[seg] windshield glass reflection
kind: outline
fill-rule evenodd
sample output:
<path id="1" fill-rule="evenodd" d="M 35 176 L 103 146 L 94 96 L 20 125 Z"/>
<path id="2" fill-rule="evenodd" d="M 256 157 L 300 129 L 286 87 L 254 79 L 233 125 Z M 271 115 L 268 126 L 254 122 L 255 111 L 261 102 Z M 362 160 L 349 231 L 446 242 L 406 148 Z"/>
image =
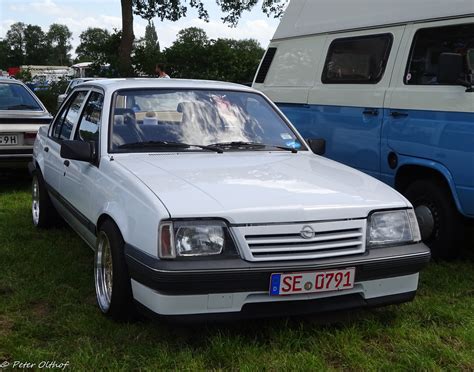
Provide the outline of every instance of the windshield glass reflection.
<path id="1" fill-rule="evenodd" d="M 301 149 L 301 144 L 294 133 L 264 98 L 257 94 L 241 92 L 196 90 L 128 90 L 119 92 L 115 98 L 111 128 L 111 150 L 120 152 L 159 151 L 169 151 L 173 144 L 182 144 L 206 146 L 215 145 L 238 150 L 260 150 L 267 147 L 254 146 L 258 144 Z M 176 150 L 183 151 L 196 150 L 193 146 L 177 146 Z"/>

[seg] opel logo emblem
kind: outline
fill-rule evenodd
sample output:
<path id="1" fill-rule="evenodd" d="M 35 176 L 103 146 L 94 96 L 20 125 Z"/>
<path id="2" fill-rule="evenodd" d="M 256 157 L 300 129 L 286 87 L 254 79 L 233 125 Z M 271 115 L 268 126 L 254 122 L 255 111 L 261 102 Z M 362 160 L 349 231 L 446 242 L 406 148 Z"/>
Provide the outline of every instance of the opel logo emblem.
<path id="1" fill-rule="evenodd" d="M 315 233 L 312 227 L 307 225 L 308 226 L 304 226 L 300 232 L 300 236 L 304 239 L 310 239 L 314 237 L 315 235 Z"/>

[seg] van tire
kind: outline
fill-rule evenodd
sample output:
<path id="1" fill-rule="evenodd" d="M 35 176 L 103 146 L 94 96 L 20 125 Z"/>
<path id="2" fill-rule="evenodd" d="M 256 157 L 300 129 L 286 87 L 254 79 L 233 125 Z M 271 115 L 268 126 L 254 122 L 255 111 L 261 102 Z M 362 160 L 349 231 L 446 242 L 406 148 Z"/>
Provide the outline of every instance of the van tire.
<path id="1" fill-rule="evenodd" d="M 463 240 L 464 228 L 463 222 L 452 197 L 450 190 L 444 183 L 432 178 L 415 181 L 408 185 L 404 193 L 405 195 L 413 205 L 420 226 L 420 230 L 424 243 L 430 247 L 433 257 L 441 259 L 451 259 L 456 258 L 459 254 Z"/>

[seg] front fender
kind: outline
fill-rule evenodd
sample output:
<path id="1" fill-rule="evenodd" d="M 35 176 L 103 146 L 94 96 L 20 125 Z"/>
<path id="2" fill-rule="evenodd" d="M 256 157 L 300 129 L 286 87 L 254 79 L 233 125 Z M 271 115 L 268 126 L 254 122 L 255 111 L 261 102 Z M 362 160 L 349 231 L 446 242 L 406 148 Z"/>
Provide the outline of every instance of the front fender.
<path id="1" fill-rule="evenodd" d="M 139 248 L 141 250 L 150 255 L 157 256 L 158 227 L 161 220 L 169 218 L 169 214 L 165 207 L 156 195 L 152 193 L 150 189 L 134 175 L 120 165 L 115 161 L 105 161 L 100 164 L 105 177 L 102 181 L 104 203 L 98 208 L 95 217 L 95 223 L 98 229 L 98 224 L 106 217 L 110 218 L 115 222 L 119 229 L 125 242 Z"/>

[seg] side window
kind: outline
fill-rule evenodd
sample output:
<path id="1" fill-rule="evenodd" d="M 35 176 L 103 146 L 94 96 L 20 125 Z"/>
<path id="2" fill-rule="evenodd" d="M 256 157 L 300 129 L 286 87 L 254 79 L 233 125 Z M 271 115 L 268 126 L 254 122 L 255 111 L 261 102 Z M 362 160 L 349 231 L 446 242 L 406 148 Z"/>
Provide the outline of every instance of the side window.
<path id="1" fill-rule="evenodd" d="M 73 128 L 78 119 L 80 113 L 80 109 L 85 98 L 87 94 L 87 91 L 79 91 L 71 102 L 61 126 L 61 131 L 58 139 L 65 140 L 69 139 Z"/>
<path id="2" fill-rule="evenodd" d="M 325 84 L 376 84 L 382 79 L 390 53 L 393 37 L 391 34 L 374 35 L 336 39 L 332 42 L 329 48 L 322 76 L 322 82 Z"/>
<path id="3" fill-rule="evenodd" d="M 93 141 L 98 142 L 99 138 L 99 131 L 101 120 L 102 111 L 103 105 L 103 95 L 97 92 L 92 92 L 88 99 L 83 111 L 78 128 L 75 134 L 75 139 L 85 141 Z"/>
<path id="4" fill-rule="evenodd" d="M 56 139 L 69 139 L 75 121 L 74 117 L 77 119 L 78 112 L 87 93 L 86 91 L 80 91 L 74 93 L 71 98 L 68 102 L 63 108 L 53 125 L 51 136 Z"/>
<path id="5" fill-rule="evenodd" d="M 464 56 L 473 51 L 474 47 L 474 23 L 468 24 L 420 29 L 415 35 L 408 63 L 404 80 L 406 85 L 437 85 L 439 56 L 443 53 L 459 53 Z"/>
<path id="6" fill-rule="evenodd" d="M 271 65 L 276 53 L 277 49 L 277 48 L 273 47 L 269 47 L 267 51 L 260 66 L 259 71 L 258 71 L 255 79 L 255 83 L 264 83 L 266 77 Z"/>
<path id="7" fill-rule="evenodd" d="M 61 131 L 61 127 L 71 102 L 70 100 L 63 108 L 59 115 L 58 115 L 56 120 L 53 124 L 52 133 L 51 131 L 51 136 L 56 139 L 59 138 L 59 135 Z"/>

